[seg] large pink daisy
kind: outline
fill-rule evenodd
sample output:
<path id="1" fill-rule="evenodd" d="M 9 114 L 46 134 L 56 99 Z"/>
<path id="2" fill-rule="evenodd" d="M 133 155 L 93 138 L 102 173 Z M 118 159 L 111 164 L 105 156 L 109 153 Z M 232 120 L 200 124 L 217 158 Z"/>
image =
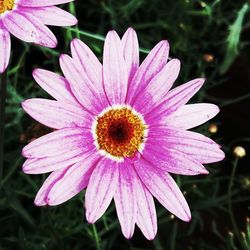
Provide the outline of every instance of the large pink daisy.
<path id="1" fill-rule="evenodd" d="M 191 97 L 198 91 L 204 82 L 201 78 L 196 79 L 170 90 L 180 71 L 180 61 L 174 58 L 168 62 L 169 46 L 167 41 L 159 41 L 139 67 L 139 53 L 137 37 L 135 31 L 129 28 L 121 40 L 115 31 L 110 31 L 105 40 L 102 65 L 87 45 L 76 39 L 71 42 L 72 57 L 64 54 L 60 58 L 60 65 L 65 77 L 37 68 L 33 74 L 38 84 L 57 100 L 35 99 L 26 100 L 22 105 L 25 111 L 36 120 L 56 130 L 28 144 L 23 150 L 23 154 L 27 159 L 23 166 L 23 171 L 28 174 L 38 174 L 52 172 L 39 191 L 35 200 L 36 206 L 57 205 L 68 200 L 86 188 L 85 202 L 87 222 L 94 223 L 101 217 L 113 199 L 115 204 L 122 231 L 126 238 L 132 237 L 136 223 L 147 239 L 154 239 L 157 229 L 156 213 L 153 197 L 157 199 L 165 208 L 182 220 L 187 221 L 191 219 L 190 208 L 174 180 L 169 173 L 187 175 L 207 174 L 208 172 L 202 164 L 220 161 L 225 157 L 217 143 L 202 135 L 187 130 L 203 123 L 215 116 L 219 110 L 217 106 L 205 103 L 185 105 Z"/>
<path id="2" fill-rule="evenodd" d="M 54 48 L 57 44 L 57 39 L 46 25 L 63 26 L 69 26 L 74 25 L 78 22 L 75 17 L 67 12 L 53 5 L 61 4 L 73 1 L 74 0 L 0 0 L 0 73 L 3 73 L 8 65 L 10 56 L 11 44 L 10 37 L 10 33 L 20 39 L 26 42 L 32 42 L 47 47 Z"/>

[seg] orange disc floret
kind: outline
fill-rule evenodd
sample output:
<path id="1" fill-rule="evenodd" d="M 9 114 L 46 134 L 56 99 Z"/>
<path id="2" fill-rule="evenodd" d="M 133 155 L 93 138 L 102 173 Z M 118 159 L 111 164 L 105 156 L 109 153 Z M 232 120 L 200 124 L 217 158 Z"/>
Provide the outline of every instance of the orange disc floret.
<path id="1" fill-rule="evenodd" d="M 15 2 L 14 0 L 0 0 L 0 14 L 3 14 L 5 12 L 13 9 Z"/>
<path id="2" fill-rule="evenodd" d="M 146 127 L 139 115 L 134 114 L 132 110 L 126 107 L 127 108 L 119 108 L 110 110 L 106 112 L 101 116 L 97 118 L 96 132 L 97 140 L 98 145 L 100 150 L 103 150 L 115 157 L 121 158 L 122 157 L 133 157 L 140 147 L 144 140 L 145 135 Z"/>

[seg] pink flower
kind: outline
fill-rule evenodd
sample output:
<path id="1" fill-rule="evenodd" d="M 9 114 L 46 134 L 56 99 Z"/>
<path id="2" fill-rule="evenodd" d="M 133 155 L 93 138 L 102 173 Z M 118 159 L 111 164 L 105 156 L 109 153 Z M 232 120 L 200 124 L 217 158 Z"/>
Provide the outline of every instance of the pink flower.
<path id="1" fill-rule="evenodd" d="M 20 39 L 26 42 L 30 42 L 52 48 L 56 47 L 57 43 L 57 39 L 51 31 L 44 25 L 65 26 L 75 25 L 77 21 L 75 17 L 67 12 L 53 5 L 65 3 L 73 1 L 74 0 L 0 0 L 0 69 L 0 73 L 3 73 L 7 67 L 9 62 L 11 46 L 10 33 Z"/>
<path id="2" fill-rule="evenodd" d="M 52 172 L 39 191 L 35 200 L 36 206 L 57 205 L 68 200 L 86 188 L 85 202 L 87 222 L 94 223 L 103 215 L 113 198 L 123 234 L 127 238 L 132 237 L 136 223 L 147 239 L 154 239 L 157 229 L 156 213 L 153 197 L 157 199 L 166 209 L 184 221 L 189 221 L 191 217 L 190 210 L 186 201 L 174 180 L 169 173 L 188 175 L 209 174 L 202 164 L 220 161 L 224 158 L 224 154 L 216 143 L 203 135 L 187 130 L 203 123 L 215 116 L 220 111 L 216 105 L 204 103 L 196 104 L 186 104 L 189 100 L 200 88 L 205 81 L 201 77 L 170 90 L 180 71 L 180 61 L 174 58 L 168 62 L 169 46 L 167 41 L 159 41 L 139 67 L 139 53 L 137 37 L 135 31 L 129 28 L 121 40 L 115 31 L 110 31 L 105 40 L 102 65 L 87 45 L 76 39 L 71 42 L 72 57 L 65 55 L 60 56 L 60 65 L 66 78 L 48 71 L 36 68 L 33 75 L 38 84 L 57 100 L 35 99 L 26 100 L 22 105 L 25 111 L 36 120 L 56 130 L 28 144 L 23 150 L 23 156 L 28 158 L 23 166 L 23 171 L 28 174 L 38 174 Z"/>

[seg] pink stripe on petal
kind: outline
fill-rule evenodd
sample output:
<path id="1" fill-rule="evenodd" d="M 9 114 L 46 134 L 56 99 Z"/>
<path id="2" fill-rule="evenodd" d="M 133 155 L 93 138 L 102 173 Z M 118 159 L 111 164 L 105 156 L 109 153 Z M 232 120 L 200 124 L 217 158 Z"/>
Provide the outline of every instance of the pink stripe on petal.
<path id="1" fill-rule="evenodd" d="M 40 8 L 34 7 L 30 7 L 18 6 L 18 10 L 25 12 L 35 17 L 40 20 L 43 24 L 47 25 L 60 26 L 71 26 L 76 24 L 77 23 L 77 19 L 71 14 L 59 8 L 54 6 L 44 7 L 38 7 Z"/>
<path id="2" fill-rule="evenodd" d="M 124 35 L 123 34 L 122 40 L 123 54 L 127 65 L 128 73 L 128 82 L 130 82 L 135 74 L 139 66 L 139 46 L 136 32 L 132 28 L 128 28 Z"/>
<path id="3" fill-rule="evenodd" d="M 51 30 L 47 27 L 38 19 L 30 14 L 23 12 L 20 11 L 20 15 L 21 14 L 24 16 L 32 23 L 36 30 L 37 38 L 34 42 L 36 44 L 47 47 L 51 48 L 55 48 L 57 45 L 57 39 Z"/>
<path id="4" fill-rule="evenodd" d="M 94 114 L 98 114 L 102 111 L 105 106 L 105 101 L 97 88 L 90 80 L 86 74 L 83 74 L 81 69 L 71 57 L 67 55 L 64 54 L 60 56 L 60 65 L 65 76 L 68 81 L 69 81 L 71 89 L 74 95 L 77 99 L 82 105 L 84 107 L 90 112 Z"/>
<path id="5" fill-rule="evenodd" d="M 36 206 L 43 206 L 47 205 L 47 197 L 51 189 L 56 183 L 58 181 L 62 178 L 68 169 L 69 168 L 65 168 L 60 170 L 55 171 L 49 175 L 38 192 L 35 198 L 35 200 L 34 202 Z"/>
<path id="6" fill-rule="evenodd" d="M 89 112 L 84 110 L 78 106 L 65 103 L 52 100 L 35 98 L 33 99 L 28 99 L 22 103 L 22 107 L 32 118 L 49 127 L 56 129 L 80 127 L 90 128 L 93 121 L 93 116 Z"/>
<path id="7" fill-rule="evenodd" d="M 88 133 L 92 134 L 90 131 L 86 133 L 86 129 L 82 128 L 67 128 L 52 132 L 37 139 L 31 142 L 26 146 L 23 149 L 22 153 L 24 157 L 29 158 L 40 158 L 57 155 L 70 153 L 70 151 L 75 150 L 80 153 L 86 152 L 89 148 L 88 144 L 93 144 L 93 138 Z"/>
<path id="8" fill-rule="evenodd" d="M 70 150 L 66 153 L 48 157 L 42 158 L 30 158 L 25 161 L 23 165 L 23 172 L 27 174 L 39 174 L 51 172 L 60 169 L 70 166 L 78 162 L 84 158 L 86 154 L 90 154 L 88 153 L 92 151 L 94 152 L 95 148 L 89 144 L 89 149 L 88 151 L 79 153 L 79 150 L 75 149 L 76 150 Z"/>
<path id="9" fill-rule="evenodd" d="M 135 168 L 138 174 L 142 181 L 154 197 L 168 210 L 173 214 L 184 221 L 190 221 L 191 217 L 190 210 L 186 201 L 184 197 L 179 188 L 171 176 L 165 171 L 163 171 L 153 166 L 146 161 L 142 159 L 135 164 Z"/>
<path id="10" fill-rule="evenodd" d="M 90 177 L 94 168 L 96 164 L 100 159 L 100 157 L 95 154 L 91 154 L 91 155 L 79 162 L 73 165 L 65 174 L 60 180 L 55 183 L 51 189 L 48 195 L 47 201 L 48 205 L 55 206 L 53 205 L 58 205 L 70 199 L 81 191 L 85 188 L 87 187 Z"/>
<path id="11" fill-rule="evenodd" d="M 169 45 L 167 41 L 161 41 L 152 49 L 146 58 L 142 63 L 138 69 L 129 86 L 127 96 L 126 103 L 132 105 L 136 97 L 140 94 L 142 90 L 146 88 L 146 87 L 156 74 L 160 72 L 167 62 L 169 51 Z"/>
<path id="12" fill-rule="evenodd" d="M 39 40 L 39 36 L 36 27 L 32 24 L 33 23 L 29 20 L 22 14 L 17 11 L 14 11 L 14 10 L 9 13 L 5 15 L 2 19 L 4 26 L 10 33 L 21 40 L 25 41 L 26 42 L 38 42 Z"/>
<path id="13" fill-rule="evenodd" d="M 98 59 L 88 46 L 78 39 L 73 39 L 71 43 L 71 49 L 72 57 L 75 63 L 78 65 L 81 70 L 81 74 L 85 74 L 95 88 L 102 100 L 103 106 L 104 109 L 107 105 L 108 107 L 108 102 L 106 96 L 104 92 L 102 81 L 102 66 L 99 60 Z"/>
<path id="14" fill-rule="evenodd" d="M 37 7 L 50 6 L 62 4 L 74 1 L 75 0 L 38 0 L 40 1 L 36 0 L 18 0 L 17 4 L 19 5 L 31 7 Z"/>
<path id="15" fill-rule="evenodd" d="M 157 120 L 161 120 L 176 111 L 182 106 L 186 104 L 195 94 L 201 87 L 203 84 L 205 80 L 200 78 L 193 80 L 175 88 L 168 93 L 164 99 L 160 102 L 158 106 L 155 107 L 144 115 L 145 120 L 149 123 L 153 122 Z"/>
<path id="16" fill-rule="evenodd" d="M 86 192 L 85 196 L 86 218 L 89 223 L 93 223 L 101 217 L 108 207 L 116 191 L 118 182 L 119 172 L 118 163 L 112 160 L 105 158 L 103 158 L 97 165 L 91 176 Z"/>
<path id="17" fill-rule="evenodd" d="M 143 114 L 148 112 L 151 110 L 161 102 L 167 94 L 169 90 L 172 86 L 177 77 L 178 77 L 180 69 L 180 61 L 177 59 L 173 59 L 167 63 L 162 69 L 139 94 L 134 103 L 133 106 L 137 111 Z"/>
<path id="18" fill-rule="evenodd" d="M 111 104 L 123 104 L 126 96 L 128 83 L 128 75 L 127 66 L 123 54 L 123 50 L 121 41 L 119 37 L 115 31 L 110 31 L 107 35 L 105 39 L 103 57 L 103 81 L 105 90 L 110 103 Z"/>
<path id="19" fill-rule="evenodd" d="M 1 21 L 0 22 L 0 74 L 4 72 L 7 67 L 9 63 L 11 47 L 11 43 L 10 36 L 9 32 L 4 28 Z"/>
<path id="20" fill-rule="evenodd" d="M 59 101 L 68 103 L 73 104 L 78 106 L 79 104 L 72 93 L 68 82 L 65 78 L 53 72 L 47 70 L 41 69 L 35 69 L 33 72 L 33 76 L 36 81 L 39 85 L 41 87 L 48 93 L 57 100 Z"/>
<path id="21" fill-rule="evenodd" d="M 120 163 L 119 166 L 119 176 L 117 189 L 114 198 L 117 214 L 120 222 L 123 235 L 128 239 L 133 236 L 135 226 L 137 210 L 136 192 L 137 188 L 136 184 L 137 182 L 137 176 L 133 169 L 132 165 L 125 163 Z"/>
<path id="22" fill-rule="evenodd" d="M 209 138 L 197 133 L 189 131 L 185 131 L 177 128 L 165 126 L 155 127 L 149 131 L 148 138 L 143 154 L 147 154 L 151 159 L 152 150 L 156 151 L 160 155 L 162 160 L 167 160 L 168 155 L 168 151 L 173 149 L 181 153 L 181 155 L 185 155 L 189 158 L 202 163 L 209 163 L 221 161 L 225 156 L 224 151 L 220 150 L 219 145 Z M 202 168 L 196 170 L 202 171 Z"/>
<path id="23" fill-rule="evenodd" d="M 184 153 L 175 149 L 174 147 L 172 148 L 166 148 L 166 144 L 162 145 L 159 146 L 159 142 L 148 142 L 147 144 L 147 148 L 144 149 L 143 153 L 143 157 L 149 162 L 153 163 L 159 168 L 165 171 L 176 174 L 185 175 L 189 175 L 208 174 L 208 172 L 202 164 L 195 159 Z M 172 145 L 168 146 L 171 147 Z"/>
<path id="24" fill-rule="evenodd" d="M 201 103 L 197 103 L 199 104 L 188 104 L 181 107 L 175 112 L 173 113 L 169 116 L 167 116 L 163 122 L 164 123 L 171 126 L 184 129 L 188 129 L 193 128 L 202 124 L 211 119 L 219 113 L 219 107 L 213 104 Z"/>
<path id="25" fill-rule="evenodd" d="M 152 196 L 143 183 L 140 182 L 142 181 L 138 179 L 136 196 L 137 204 L 137 215 L 136 222 L 138 226 L 141 230 L 143 234 L 148 240 L 152 240 L 155 238 L 157 231 L 157 218 L 155 206 L 154 201 Z"/>

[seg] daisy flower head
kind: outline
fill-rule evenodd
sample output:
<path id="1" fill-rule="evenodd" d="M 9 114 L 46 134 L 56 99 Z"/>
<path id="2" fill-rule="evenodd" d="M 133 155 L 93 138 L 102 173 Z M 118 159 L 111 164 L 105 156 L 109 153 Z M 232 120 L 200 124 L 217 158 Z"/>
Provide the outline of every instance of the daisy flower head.
<path id="1" fill-rule="evenodd" d="M 26 42 L 31 42 L 45 47 L 54 48 L 57 44 L 57 40 L 55 36 L 46 25 L 61 26 L 71 26 L 77 24 L 77 19 L 69 13 L 55 6 L 56 5 L 74 1 L 72 0 L 0 0 L 0 69 L 0 73 L 4 72 L 8 65 L 10 56 L 11 46 L 10 34 Z"/>
<path id="2" fill-rule="evenodd" d="M 60 204 L 68 200 L 86 188 L 85 198 L 86 218 L 89 223 L 94 223 L 102 216 L 113 199 L 124 236 L 128 238 L 132 237 L 136 223 L 147 239 L 152 239 L 156 236 L 157 226 L 156 212 L 153 196 L 169 211 L 184 221 L 189 221 L 191 217 L 189 206 L 170 173 L 185 175 L 207 174 L 208 172 L 202 164 L 222 161 L 224 155 L 217 143 L 202 135 L 187 130 L 203 123 L 215 116 L 219 110 L 217 106 L 205 103 L 193 104 L 186 104 L 202 85 L 204 80 L 199 78 L 170 90 L 180 71 L 180 62 L 177 58 L 168 61 L 169 45 L 167 41 L 161 41 L 152 49 L 144 61 L 139 66 L 139 48 L 136 32 L 130 27 L 121 40 L 115 31 L 111 31 L 106 35 L 102 65 L 87 45 L 75 38 L 71 43 L 71 56 L 63 54 L 60 58 L 60 64 L 64 77 L 49 71 L 40 69 L 34 70 L 33 75 L 38 84 L 56 100 L 38 99 L 30 99 L 23 102 L 22 107 L 29 115 L 41 123 L 56 130 L 24 146 L 23 156 L 27 158 L 23 166 L 23 171 L 28 174 L 38 174 L 52 172 L 46 180 L 35 198 L 35 204 L 39 206 Z"/>

